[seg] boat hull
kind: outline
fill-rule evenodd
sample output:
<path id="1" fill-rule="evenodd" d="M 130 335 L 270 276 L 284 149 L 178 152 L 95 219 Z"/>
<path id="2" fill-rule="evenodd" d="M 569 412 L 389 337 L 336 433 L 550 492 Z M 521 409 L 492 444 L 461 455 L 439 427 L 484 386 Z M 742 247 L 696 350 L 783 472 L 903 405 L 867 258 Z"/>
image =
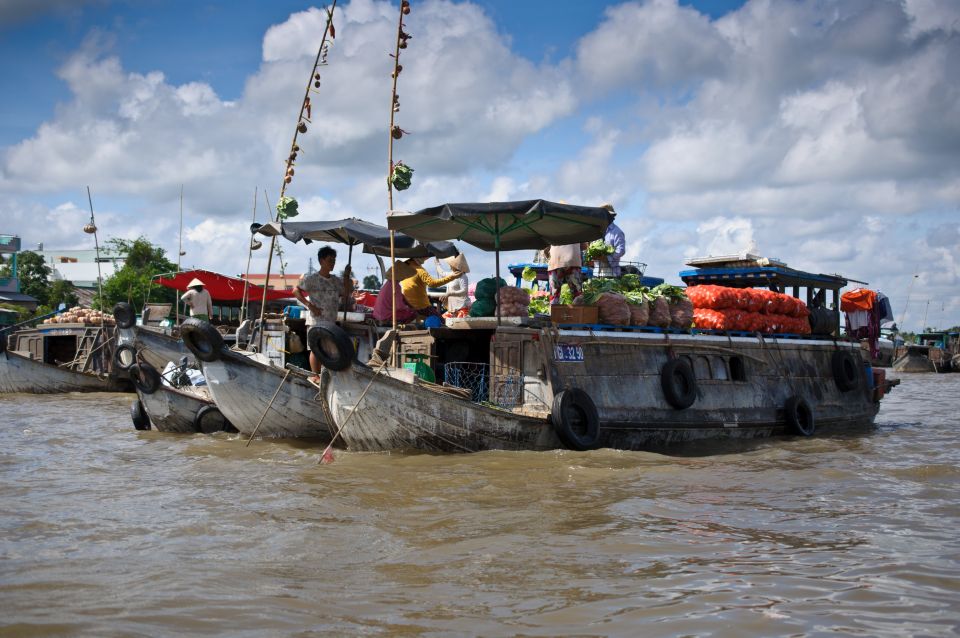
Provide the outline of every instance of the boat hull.
<path id="1" fill-rule="evenodd" d="M 0 354 L 0 393 L 19 393 L 50 394 L 72 392 L 123 392 L 131 390 L 129 383 L 113 377 L 73 371 L 30 359 L 13 352 L 6 351 Z"/>
<path id="2" fill-rule="evenodd" d="M 308 381 L 310 372 L 290 366 L 285 370 L 257 361 L 249 356 L 224 349 L 218 361 L 202 363 L 203 373 L 214 401 L 225 417 L 245 436 L 255 435 L 266 438 L 308 438 L 328 442 L 332 436 L 328 423 L 316 399 L 317 387 Z"/>
<path id="3" fill-rule="evenodd" d="M 137 390 L 138 397 L 150 421 L 152 427 L 161 432 L 186 433 L 197 433 L 196 416 L 202 407 L 215 405 L 212 400 L 196 393 L 175 388 L 162 384 L 158 390 L 150 394 Z"/>
<path id="4" fill-rule="evenodd" d="M 196 359 L 180 339 L 162 331 L 140 326 L 136 326 L 131 330 L 135 331 L 135 341 L 141 357 L 146 361 L 159 370 L 163 370 L 168 362 L 178 363 L 183 356 L 187 356 L 189 365 L 194 365 Z"/>
<path id="5" fill-rule="evenodd" d="M 500 331 L 492 344 L 494 360 L 506 361 L 508 351 L 517 353 L 512 360 L 525 395 L 534 398 L 525 405 L 506 410 L 483 405 L 418 380 L 404 371 L 387 368 L 380 372 L 362 364 L 341 372 L 324 372 L 322 396 L 347 449 L 377 451 L 410 448 L 434 451 L 541 450 L 565 447 L 550 417 L 554 395 L 564 389 L 585 391 L 595 405 L 599 419 L 599 433 L 592 447 L 640 450 L 705 439 L 755 438 L 795 432 L 788 415 L 789 406 L 801 398 L 811 409 L 817 432 L 852 430 L 871 426 L 879 406 L 857 345 L 838 342 L 750 337 L 724 338 L 701 335 L 658 336 L 624 333 Z M 688 358 L 696 375 L 696 396 L 692 406 L 679 409 L 666 400 L 662 374 L 667 362 L 676 358 Z M 856 387 L 841 390 L 831 370 L 838 350 L 855 362 Z M 582 349 L 581 360 L 557 361 L 552 356 L 557 345 Z"/>

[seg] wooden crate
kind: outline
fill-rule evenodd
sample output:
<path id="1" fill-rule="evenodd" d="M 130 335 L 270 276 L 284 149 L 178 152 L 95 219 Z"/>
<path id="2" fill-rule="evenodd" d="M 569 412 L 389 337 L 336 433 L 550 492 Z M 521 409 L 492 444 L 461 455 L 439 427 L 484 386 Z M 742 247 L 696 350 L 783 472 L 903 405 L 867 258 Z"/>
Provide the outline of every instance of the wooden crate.
<path id="1" fill-rule="evenodd" d="M 595 306 L 551 305 L 551 321 L 555 324 L 593 324 L 597 323 L 598 317 L 598 308 Z"/>

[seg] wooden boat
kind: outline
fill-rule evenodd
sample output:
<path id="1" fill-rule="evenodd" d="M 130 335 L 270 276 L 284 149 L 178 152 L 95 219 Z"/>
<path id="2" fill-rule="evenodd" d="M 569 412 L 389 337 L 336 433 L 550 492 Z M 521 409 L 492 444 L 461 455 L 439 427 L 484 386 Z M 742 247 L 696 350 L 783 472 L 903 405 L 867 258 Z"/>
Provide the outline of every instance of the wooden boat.
<path id="1" fill-rule="evenodd" d="M 899 372 L 945 372 L 960 371 L 954 364 L 954 359 L 960 349 L 958 342 L 959 333 L 937 332 L 924 332 L 916 336 L 916 342 L 912 344 L 905 344 L 899 347 L 892 367 Z"/>
<path id="2" fill-rule="evenodd" d="M 7 393 L 21 392 L 42 394 L 70 392 L 115 392 L 130 391 L 131 386 L 123 376 L 115 374 L 113 367 L 115 340 L 113 327 L 75 323 L 61 323 L 21 329 L 0 340 L 0 392 Z"/>
<path id="3" fill-rule="evenodd" d="M 126 367 L 136 391 L 137 399 L 131 404 L 131 418 L 135 428 L 140 430 L 155 429 L 162 432 L 189 433 L 210 433 L 220 431 L 236 431 L 214 403 L 206 386 L 194 386 L 185 370 L 190 365 L 186 360 L 167 378 L 145 357 L 146 349 L 141 346 L 140 337 L 148 332 L 131 327 L 118 329 L 118 348 L 121 352 L 129 348 L 134 352 L 132 363 Z M 164 362 L 160 369 L 166 368 L 168 362 Z M 117 365 L 124 366 L 121 360 Z"/>
<path id="4" fill-rule="evenodd" d="M 834 276 L 799 272 L 779 263 L 711 264 L 680 275 L 688 285 L 712 283 L 745 288 L 760 286 L 805 296 L 812 335 L 770 335 L 551 323 L 546 319 L 447 319 L 447 327 L 392 332 L 379 342 L 369 365 L 354 361 L 355 347 L 349 335 L 333 323 L 313 327 L 306 341 L 324 367 L 314 410 L 329 417 L 334 441 L 349 449 L 377 451 L 404 449 L 439 451 L 590 449 L 601 447 L 638 450 L 702 439 L 746 438 L 784 434 L 808 436 L 816 432 L 842 431 L 872 425 L 883 395 L 899 382 L 874 373 L 856 343 L 839 339 L 839 291 L 848 280 Z M 457 237 L 483 249 L 507 250 L 592 240 L 601 235 L 609 220 L 605 210 L 535 201 L 486 204 L 448 204 L 413 213 L 388 212 L 388 225 L 423 242 Z M 190 350 L 205 352 L 222 366 L 233 366 L 237 354 L 208 347 Z M 245 380 L 250 395 L 270 392 Z M 229 378 L 225 371 L 210 375 Z"/>
<path id="5" fill-rule="evenodd" d="M 358 365 L 339 371 L 325 370 L 319 400 L 329 412 L 347 449 L 382 450 L 409 448 L 439 451 L 463 451 L 609 447 L 636 450 L 701 439 L 758 437 L 784 433 L 802 435 L 871 425 L 879 406 L 876 389 L 870 385 L 857 344 L 821 339 L 797 339 L 638 332 L 604 332 L 557 328 L 501 327 L 468 337 L 489 342 L 490 356 L 485 393 L 459 393 L 441 384 L 431 384 L 405 369 Z M 399 333 L 401 354 L 422 349 L 424 339 L 449 340 L 451 335 L 434 335 Z"/>
<path id="6" fill-rule="evenodd" d="M 222 349 L 217 361 L 203 361 L 202 370 L 213 399 L 223 414 L 242 435 L 249 436 L 288 438 L 306 438 L 329 441 L 332 436 L 327 419 L 315 400 L 318 389 L 309 379 L 314 375 L 309 371 L 289 364 L 284 369 L 271 364 L 265 356 L 247 352 Z"/>

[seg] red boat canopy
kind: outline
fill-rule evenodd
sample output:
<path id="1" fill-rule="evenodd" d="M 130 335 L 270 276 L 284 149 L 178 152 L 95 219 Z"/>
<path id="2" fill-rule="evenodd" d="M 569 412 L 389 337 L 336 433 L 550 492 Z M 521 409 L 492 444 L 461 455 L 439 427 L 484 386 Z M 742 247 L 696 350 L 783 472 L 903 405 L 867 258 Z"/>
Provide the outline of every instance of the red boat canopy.
<path id="1" fill-rule="evenodd" d="M 224 275 L 204 270 L 188 270 L 177 273 L 170 273 L 153 277 L 162 285 L 183 292 L 188 289 L 188 284 L 195 278 L 202 282 L 214 301 L 242 301 L 246 284 L 248 291 L 247 298 L 257 302 L 263 298 L 263 287 L 248 283 L 243 279 Z M 267 290 L 267 301 L 289 298 L 293 296 L 292 291 L 284 290 Z"/>

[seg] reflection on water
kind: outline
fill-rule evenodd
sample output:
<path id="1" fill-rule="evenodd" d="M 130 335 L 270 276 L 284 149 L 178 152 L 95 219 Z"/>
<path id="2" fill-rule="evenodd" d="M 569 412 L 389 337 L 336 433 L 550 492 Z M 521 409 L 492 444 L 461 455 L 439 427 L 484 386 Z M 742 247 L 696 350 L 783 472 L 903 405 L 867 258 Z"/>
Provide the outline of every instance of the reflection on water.
<path id="1" fill-rule="evenodd" d="M 129 421 L 130 395 L 0 396 L 0 598 L 3 602 L 0 636 L 225 634 L 238 636 L 334 634 L 603 635 L 751 635 L 851 633 L 866 635 L 955 635 L 960 625 L 960 542 L 957 535 L 960 470 L 955 415 L 960 409 L 960 375 L 903 375 L 903 384 L 884 402 L 875 429 L 842 436 L 738 442 L 678 455 L 610 451 L 453 455 L 336 453 L 335 464 L 317 465 L 321 449 L 293 442 L 257 441 L 245 448 L 238 435 L 184 436 L 134 431 Z"/>

